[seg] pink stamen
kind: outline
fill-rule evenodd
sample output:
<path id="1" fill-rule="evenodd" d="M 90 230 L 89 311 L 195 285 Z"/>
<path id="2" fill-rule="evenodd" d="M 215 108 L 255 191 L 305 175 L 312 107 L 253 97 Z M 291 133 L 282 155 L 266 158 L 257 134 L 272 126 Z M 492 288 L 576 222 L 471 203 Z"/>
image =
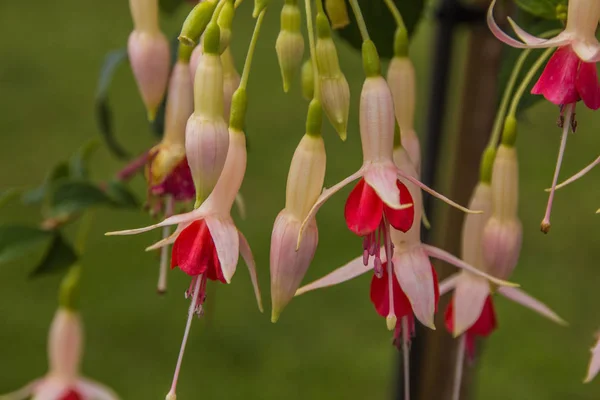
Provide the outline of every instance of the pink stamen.
<path id="1" fill-rule="evenodd" d="M 166 293 L 167 287 L 167 278 L 168 264 L 170 251 L 170 246 L 165 246 L 161 248 L 160 261 L 159 275 L 157 287 L 157 291 L 160 295 Z M 165 218 L 172 216 L 174 211 L 174 202 L 172 196 L 166 196 L 165 207 Z M 170 226 L 165 226 L 162 230 L 162 240 L 166 239 L 170 234 Z"/>
<path id="2" fill-rule="evenodd" d="M 459 339 L 459 344 L 457 349 L 455 370 L 454 383 L 452 400 L 460 400 L 461 389 L 462 385 L 462 380 L 464 364 L 464 358 L 466 350 L 466 334 L 462 334 Z"/>
<path id="3" fill-rule="evenodd" d="M 402 330 L 402 341 L 403 361 L 404 383 L 404 400 L 410 400 L 410 347 L 409 349 L 410 338 L 408 316 L 404 316 L 401 320 Z"/>
<path id="4" fill-rule="evenodd" d="M 573 104 L 569 104 L 565 106 L 565 122 L 563 125 L 563 130 L 559 152 L 554 174 L 552 185 L 548 201 L 544 218 L 541 224 L 541 228 L 542 232 L 547 233 L 549 232 L 551 226 L 550 219 L 554 197 L 558 180 L 558 178 L 565 150 L 569 131 L 572 126 L 572 118 L 575 105 Z"/>

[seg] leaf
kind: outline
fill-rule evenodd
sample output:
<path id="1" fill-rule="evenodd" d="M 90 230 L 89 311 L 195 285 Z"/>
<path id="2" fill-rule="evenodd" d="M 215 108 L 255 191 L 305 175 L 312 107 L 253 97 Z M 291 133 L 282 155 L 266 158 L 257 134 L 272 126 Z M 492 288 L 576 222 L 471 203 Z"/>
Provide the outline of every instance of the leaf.
<path id="1" fill-rule="evenodd" d="M 64 216 L 83 211 L 91 207 L 102 205 L 112 205 L 112 199 L 103 191 L 98 187 L 91 183 L 83 181 L 73 181 L 67 180 L 59 183 L 55 188 L 50 199 L 50 208 L 52 216 Z"/>
<path id="2" fill-rule="evenodd" d="M 44 180 L 43 184 L 37 188 L 26 191 L 23 195 L 22 198 L 23 203 L 31 205 L 41 203 L 56 182 L 64 178 L 68 178 L 70 174 L 70 170 L 69 165 L 65 162 L 60 162 L 52 168 Z"/>
<path id="3" fill-rule="evenodd" d="M 0 263 L 5 263 L 19 258 L 30 252 L 32 248 L 40 245 L 50 239 L 52 235 L 52 231 L 47 231 L 34 227 L 19 225 L 4 225 L 0 227 Z"/>
<path id="4" fill-rule="evenodd" d="M 123 182 L 117 181 L 112 181 L 108 183 L 106 190 L 107 193 L 111 198 L 116 206 L 127 208 L 140 208 L 141 204 L 136 197 Z"/>
<path id="5" fill-rule="evenodd" d="M 186 2 L 185 0 L 159 0 L 159 6 L 161 11 L 168 14 L 172 14 L 177 10 L 180 5 Z"/>
<path id="6" fill-rule="evenodd" d="M 40 275 L 57 272 L 66 269 L 78 261 L 78 256 L 73 248 L 63 237 L 60 233 L 61 232 L 55 231 L 52 240 L 43 258 L 31 273 L 30 277 L 36 277 Z"/>
<path id="7" fill-rule="evenodd" d="M 108 92 L 114 75 L 119 65 L 127 60 L 127 49 L 119 49 L 109 52 L 106 56 L 101 70 L 96 93 L 95 104 L 97 121 L 100 131 L 108 147 L 118 158 L 125 159 L 129 157 L 127 152 L 117 141 L 114 135 L 114 130 L 112 114 L 108 99 Z"/>
<path id="8" fill-rule="evenodd" d="M 389 58 L 393 57 L 393 45 L 396 28 L 396 23 L 389 10 L 383 1 L 379 0 L 358 0 L 366 24 L 371 38 L 377 47 L 380 57 L 385 58 Z M 409 34 L 409 37 L 413 33 L 422 14 L 424 9 L 425 0 L 393 0 L 400 11 Z M 354 47 L 361 50 L 362 40 L 354 15 L 351 11 L 350 5 L 348 6 L 349 14 L 351 23 L 346 27 L 337 31 L 341 37 L 347 41 Z"/>
<path id="9" fill-rule="evenodd" d="M 514 0 L 518 7 L 522 9 L 532 15 L 538 17 L 551 20 L 556 20 L 560 17 L 557 11 L 558 6 L 563 6 L 566 11 L 567 4 L 567 0 Z"/>
<path id="10" fill-rule="evenodd" d="M 74 178 L 81 179 L 87 179 L 89 176 L 89 165 L 88 167 L 89 160 L 93 154 L 99 147 L 100 143 L 97 139 L 92 139 L 78 149 L 76 153 L 71 157 L 70 163 L 70 176 Z"/>

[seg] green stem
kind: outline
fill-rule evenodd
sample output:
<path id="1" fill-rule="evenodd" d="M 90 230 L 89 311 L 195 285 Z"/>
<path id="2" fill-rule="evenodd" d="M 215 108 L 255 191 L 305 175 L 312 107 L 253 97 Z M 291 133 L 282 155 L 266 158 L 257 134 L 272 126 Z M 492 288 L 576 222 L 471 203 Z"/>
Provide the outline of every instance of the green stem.
<path id="1" fill-rule="evenodd" d="M 366 41 L 370 39 L 369 35 L 363 15 L 357 0 L 349 0 L 359 28 L 363 41 Z"/>
<path id="2" fill-rule="evenodd" d="M 406 30 L 406 27 L 401 14 L 399 10 L 393 0 L 384 0 L 384 1 L 390 12 L 394 18 L 398 28 L 405 30 Z"/>
<path id="3" fill-rule="evenodd" d="M 211 24 L 212 22 L 216 23 L 219 15 L 227 0 L 220 0 L 211 18 Z"/>
<path id="4" fill-rule="evenodd" d="M 320 101 L 321 99 L 321 89 L 320 85 L 318 68 L 316 56 L 316 51 L 315 36 L 313 22 L 313 16 L 311 4 L 311 0 L 305 0 L 306 22 L 308 34 L 311 60 L 313 68 L 314 80 L 314 90 L 313 99 Z"/>
<path id="5" fill-rule="evenodd" d="M 85 245 L 91 229 L 94 217 L 94 211 L 90 211 L 83 214 L 80 223 L 79 228 L 76 235 L 75 242 L 75 248 L 79 256 L 83 255 L 85 249 Z"/>
<path id="6" fill-rule="evenodd" d="M 323 1 L 324 0 L 315 0 L 317 11 L 318 12 L 324 12 Z"/>
<path id="7" fill-rule="evenodd" d="M 254 54 L 260 31 L 266 10 L 267 9 L 263 9 L 260 13 L 258 17 L 256 22 L 255 27 L 251 40 L 243 69 L 242 75 L 239 87 L 245 89 L 246 89 L 248 81 L 252 63 Z"/>

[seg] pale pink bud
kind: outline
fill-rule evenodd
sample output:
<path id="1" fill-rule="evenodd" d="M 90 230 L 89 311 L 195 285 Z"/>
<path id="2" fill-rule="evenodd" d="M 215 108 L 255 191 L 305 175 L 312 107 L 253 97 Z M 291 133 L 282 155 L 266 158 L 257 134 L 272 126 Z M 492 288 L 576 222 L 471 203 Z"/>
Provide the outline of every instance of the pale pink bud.
<path id="1" fill-rule="evenodd" d="M 414 129 L 415 91 L 415 74 L 414 67 L 409 57 L 394 57 L 390 63 L 388 70 L 387 78 L 393 98 L 396 118 L 401 131 Z"/>
<path id="2" fill-rule="evenodd" d="M 185 132 L 186 124 L 193 111 L 193 95 L 192 82 L 189 70 L 189 64 L 180 61 L 175 64 L 170 80 L 165 118 L 165 130 L 163 138 L 163 143 L 170 145 L 179 145 L 183 147 L 185 142 Z"/>
<path id="3" fill-rule="evenodd" d="M 190 61 L 189 63 L 190 67 L 190 71 L 192 82 L 194 82 L 196 74 L 197 69 L 204 52 L 203 49 L 202 41 L 200 41 L 200 42 L 194 49 L 190 57 Z"/>
<path id="4" fill-rule="evenodd" d="M 151 32 L 135 30 L 129 35 L 128 46 L 128 52 L 130 64 L 140 92 L 148 112 L 149 119 L 153 120 L 157 110 L 164 96 L 168 83 L 170 63 L 170 53 L 168 39 L 159 31 Z"/>
<path id="5" fill-rule="evenodd" d="M 518 164 L 516 150 L 512 147 L 501 145 L 498 149 L 493 168 L 491 185 L 492 189 L 492 214 L 484 229 L 483 236 L 483 246 L 485 262 L 490 270 L 491 274 L 502 279 L 508 278 L 517 264 L 520 253 L 522 241 L 522 226 L 517 214 L 518 200 Z"/>
<path id="6" fill-rule="evenodd" d="M 297 147 L 292 160 L 287 180 L 286 195 L 286 209 L 296 218 L 300 221 L 304 220 L 315 203 L 323 188 L 324 179 L 326 167 L 326 155 L 324 142 L 321 136 L 314 136 L 306 134 L 302 139 Z"/>
<path id="7" fill-rule="evenodd" d="M 81 359 L 83 343 L 83 331 L 80 319 L 78 313 L 62 308 L 60 308 L 56 313 L 50 329 L 48 341 L 48 355 L 50 367 L 50 373 L 56 376 L 61 377 L 67 380 L 74 379 L 78 376 L 78 372 Z"/>
<path id="8" fill-rule="evenodd" d="M 463 260 L 467 263 L 476 267 L 485 272 L 489 272 L 484 258 L 482 244 L 482 235 L 485 227 L 491 216 L 492 208 L 492 190 L 489 184 L 480 182 L 475 188 L 468 206 L 470 209 L 481 210 L 483 214 L 466 214 L 462 230 L 462 246 L 461 255 Z"/>
<path id="9" fill-rule="evenodd" d="M 220 56 L 211 54 L 203 54 L 197 70 L 194 85 L 194 112 L 187 122 L 186 131 L 186 154 L 196 189 L 197 202 L 201 202 L 207 197 L 214 187 L 220 175 L 224 165 L 229 145 L 229 138 L 228 127 L 223 116 L 224 101 L 223 96 L 223 73 Z"/>
<path id="10" fill-rule="evenodd" d="M 281 312 L 294 296 L 314 256 L 318 241 L 318 229 L 314 219 L 309 223 L 303 234 L 303 238 L 300 247 L 296 249 L 302 220 L 297 218 L 289 211 L 284 209 L 278 216 L 275 222 L 271 239 L 270 262 L 272 309 L 272 322 L 276 322 Z"/>
<path id="11" fill-rule="evenodd" d="M 380 76 L 375 77 L 368 77 L 363 85 L 360 102 L 360 112 L 359 119 L 364 163 L 392 160 L 393 154 L 394 128 L 394 116 L 392 95 L 388 86 L 384 78 Z"/>
<path id="12" fill-rule="evenodd" d="M 228 122 L 230 114 L 233 95 L 234 93 L 240 85 L 241 78 L 235 67 L 232 54 L 230 49 L 228 46 L 221 56 L 222 66 L 223 64 L 224 81 L 224 85 L 223 89 L 224 93 L 224 117 L 226 122 Z"/>

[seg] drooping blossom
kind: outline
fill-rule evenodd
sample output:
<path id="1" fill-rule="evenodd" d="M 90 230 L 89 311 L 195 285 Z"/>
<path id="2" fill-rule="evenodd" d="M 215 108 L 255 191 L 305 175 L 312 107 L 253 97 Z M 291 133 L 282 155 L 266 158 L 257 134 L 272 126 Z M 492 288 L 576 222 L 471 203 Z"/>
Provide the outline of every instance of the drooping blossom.
<path id="1" fill-rule="evenodd" d="M 280 212 L 276 219 L 271 236 L 270 259 L 272 310 L 272 321 L 276 323 L 281 312 L 293 297 L 301 282 L 314 256 L 318 242 L 318 231 L 316 221 L 312 220 L 305 232 L 300 247 L 296 249 L 298 237 L 301 225 L 318 197 L 323 186 L 326 166 L 326 157 L 324 141 L 320 133 L 322 122 L 321 102 L 314 100 L 310 103 L 307 121 L 307 132 L 300 142 L 293 156 L 287 180 L 285 208 Z"/>
<path id="2" fill-rule="evenodd" d="M 169 398 L 175 398 L 175 389 L 193 314 L 203 314 L 203 305 L 206 299 L 206 288 L 207 280 L 211 280 L 229 283 L 235 273 L 240 253 L 244 259 L 249 270 L 259 308 L 262 312 L 262 304 L 253 256 L 247 241 L 242 233 L 238 231 L 230 215 L 231 209 L 244 177 L 247 157 L 245 136 L 243 132 L 230 128 L 230 146 L 222 175 L 208 198 L 196 209 L 190 212 L 170 217 L 160 223 L 144 228 L 109 233 L 106 235 L 127 235 L 140 233 L 164 226 L 177 225 L 175 232 L 169 237 L 148 248 L 153 249 L 173 243 L 171 268 L 178 267 L 193 278 L 186 295 L 191 297 L 189 316 Z"/>
<path id="3" fill-rule="evenodd" d="M 109 388 L 97 382 L 81 376 L 79 371 L 82 356 L 83 340 L 83 329 L 79 313 L 61 306 L 56 313 L 50 329 L 48 340 L 48 353 L 49 371 L 45 376 L 29 383 L 24 387 L 14 392 L 0 396 L 4 400 L 24 400 L 30 398 L 37 400 L 118 400 L 118 396 Z"/>
<path id="4" fill-rule="evenodd" d="M 160 30 L 158 19 L 158 0 L 129 0 L 134 25 L 134 29 L 128 39 L 128 56 L 137 84 L 147 109 L 149 119 L 153 120 L 166 91 L 169 77 L 170 61 L 169 43 L 165 36 Z"/>
<path id="5" fill-rule="evenodd" d="M 547 100 L 561 107 L 559 125 L 563 130 L 561 143 L 549 198 L 541 228 L 544 233 L 549 232 L 551 210 L 568 135 L 570 129 L 575 131 L 577 125 L 575 121 L 575 105 L 581 99 L 587 107 L 594 110 L 600 108 L 600 90 L 595 63 L 600 62 L 600 44 L 596 38 L 596 31 L 600 17 L 600 3 L 595 0 L 570 0 L 568 6 L 568 15 L 565 29 L 555 37 L 548 39 L 538 38 L 525 31 L 509 18 L 510 24 L 521 41 L 515 39 L 503 32 L 496 23 L 493 16 L 494 0 L 489 9 L 487 21 L 492 33 L 500 40 L 513 47 L 534 49 L 539 48 L 557 48 L 532 90 L 532 94 L 542 94 Z"/>
<path id="6" fill-rule="evenodd" d="M 591 352 L 591 357 L 586 377 L 584 381 L 586 384 L 592 381 L 600 371 L 600 337 L 599 335 L 597 342 L 594 347 L 590 350 Z"/>

